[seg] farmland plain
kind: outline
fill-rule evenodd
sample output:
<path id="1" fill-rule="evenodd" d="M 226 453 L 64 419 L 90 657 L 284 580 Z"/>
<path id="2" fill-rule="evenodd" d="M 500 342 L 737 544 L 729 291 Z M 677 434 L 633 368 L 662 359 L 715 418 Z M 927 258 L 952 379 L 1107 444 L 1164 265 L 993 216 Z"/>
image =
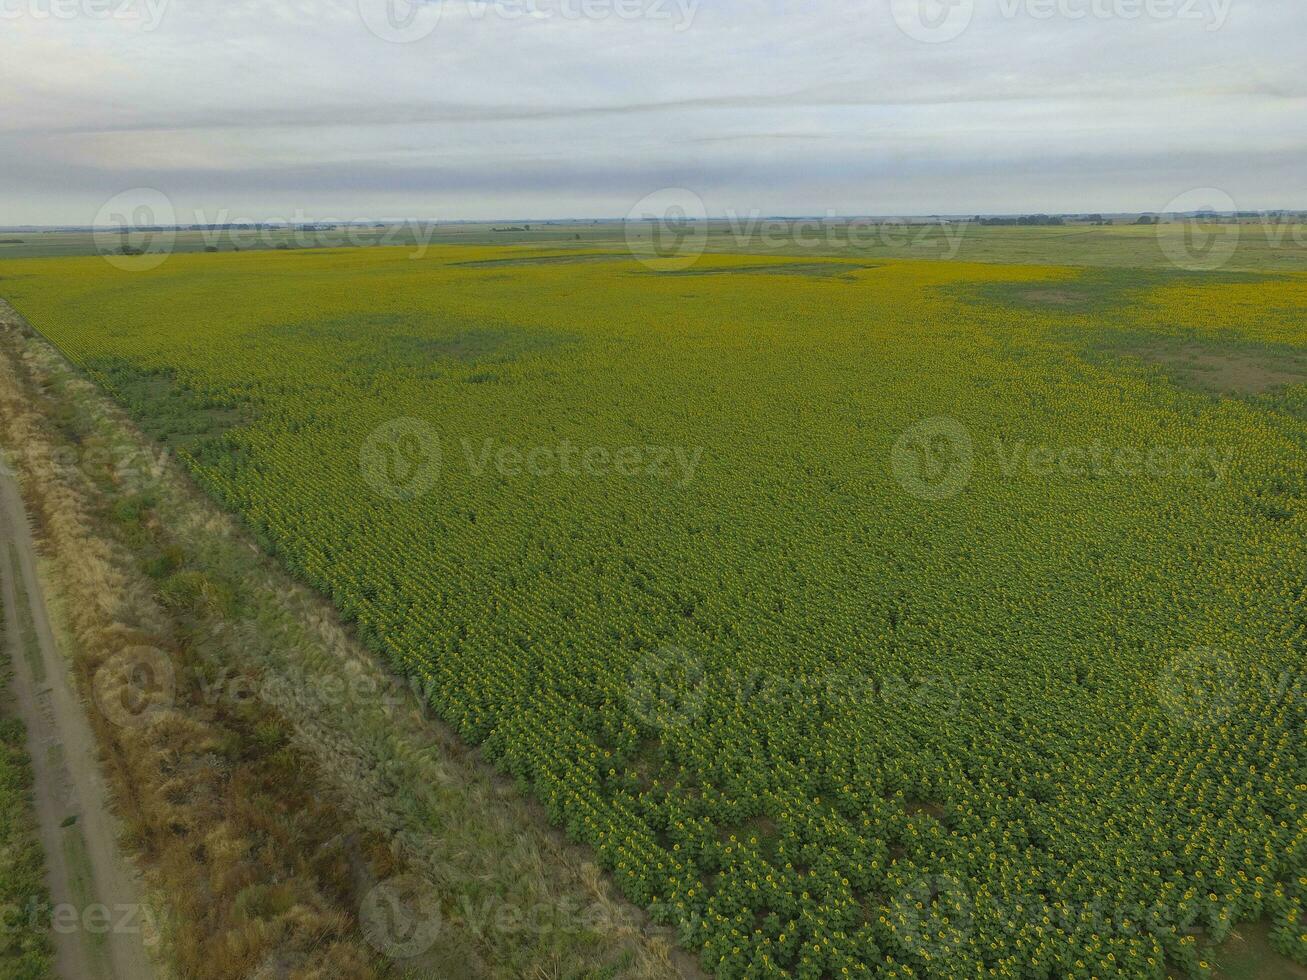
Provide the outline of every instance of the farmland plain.
<path id="1" fill-rule="evenodd" d="M 1263 923 L 1266 962 L 1289 972 L 1307 958 L 1302 664 L 1306 625 L 1307 276 L 1263 255 L 1206 275 L 1103 260 L 1093 246 L 1056 266 L 1006 263 L 1013 233 L 995 228 L 985 262 L 711 252 L 688 270 L 635 259 L 614 247 L 442 245 L 417 258 L 406 247 L 176 256 L 140 274 L 93 257 L 0 260 L 0 292 L 71 361 L 108 390 L 293 572 L 328 596 L 368 645 L 423 686 L 437 712 L 545 806 L 551 819 L 593 849 L 618 885 L 720 976 L 1212 976 L 1221 944 L 1246 923 Z"/>
<path id="2" fill-rule="evenodd" d="M 984 225 L 970 219 L 922 218 L 778 218 L 750 214 L 690 224 L 708 253 L 792 256 L 947 259 L 980 262 L 1149 269 L 1166 269 L 1172 264 L 1158 239 L 1183 237 L 1188 222 L 1170 221 L 1160 227 L 1133 224 L 1123 217 L 1108 225 L 1077 223 L 1055 226 Z M 167 233 L 139 231 L 120 237 L 90 230 L 33 230 L 0 232 L 0 259 L 93 255 L 112 250 L 121 243 L 146 250 L 179 253 L 393 246 L 420 253 L 433 245 L 530 247 L 556 256 L 597 251 L 652 254 L 656 247 L 653 224 L 615 221 L 553 221 L 538 223 L 408 221 L 391 223 L 290 225 L 236 228 L 185 229 Z M 1237 238 L 1237 248 L 1224 267 L 1229 271 L 1307 272 L 1307 223 L 1287 217 L 1228 221 L 1210 231 L 1215 239 Z"/>

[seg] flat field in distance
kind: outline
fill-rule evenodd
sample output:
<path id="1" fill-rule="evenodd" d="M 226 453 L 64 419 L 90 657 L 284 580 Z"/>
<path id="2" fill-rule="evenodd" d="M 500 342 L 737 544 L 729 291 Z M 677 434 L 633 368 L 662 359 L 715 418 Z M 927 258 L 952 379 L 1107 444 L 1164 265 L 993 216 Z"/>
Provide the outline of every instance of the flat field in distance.
<path id="1" fill-rule="evenodd" d="M 0 261 L 0 292 L 73 361 L 109 389 L 294 571 L 327 594 L 377 652 L 427 684 L 436 711 L 531 791 L 572 836 L 590 845 L 627 895 L 669 924 L 718 976 L 1015 976 L 1032 965 L 1054 976 L 1211 977 L 1233 932 L 1263 976 L 1297 976 L 1306 953 L 1303 649 L 1307 620 L 1307 275 L 1262 255 L 1217 274 L 1175 273 L 1097 242 L 1063 265 L 1001 264 L 1002 250 L 1038 242 L 1023 229 L 981 229 L 974 240 L 988 262 L 711 253 L 687 270 L 637 261 L 619 247 L 440 246 L 413 260 L 410 248 L 176 255 L 149 272 L 125 272 L 96 257 Z M 1158 252 L 1154 229 L 1138 230 L 1139 248 Z"/>
<path id="2" fill-rule="evenodd" d="M 702 226 L 704 249 L 711 253 L 770 254 L 788 256 L 947 259 L 982 262 L 1165 269 L 1171 264 L 1158 239 L 1177 239 L 1185 234 L 1186 223 L 1145 226 L 1123 223 L 1102 226 L 1078 223 L 1059 226 L 998 226 L 933 219 L 832 219 L 825 221 L 749 216 L 712 220 Z M 139 233 L 126 240 L 154 252 L 166 245 L 174 252 L 323 249 L 350 247 L 449 245 L 527 246 L 558 251 L 651 251 L 654 247 L 652 226 L 612 221 L 553 221 L 540 223 L 416 222 L 300 230 L 289 228 L 178 231 L 165 239 L 157 233 Z M 1237 240 L 1237 249 L 1223 268 L 1234 271 L 1307 272 L 1307 242 L 1303 239 L 1304 222 L 1247 219 L 1208 228 L 1215 241 Z M 90 255 L 115 248 L 117 240 L 83 231 L 0 231 L 0 259 Z"/>

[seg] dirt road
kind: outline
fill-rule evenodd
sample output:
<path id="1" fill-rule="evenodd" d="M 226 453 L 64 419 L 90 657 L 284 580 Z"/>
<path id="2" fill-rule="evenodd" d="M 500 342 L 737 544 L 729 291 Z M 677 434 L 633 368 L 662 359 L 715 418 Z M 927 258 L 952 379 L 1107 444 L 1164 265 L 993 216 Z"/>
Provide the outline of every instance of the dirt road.
<path id="1" fill-rule="evenodd" d="M 70 980 L 147 980 L 155 974 L 145 947 L 155 939 L 153 916 L 142 900 L 140 884 L 124 861 L 116 843 L 117 823 L 108 810 L 105 788 L 99 772 L 93 735 L 53 634 L 37 572 L 36 553 L 20 495 L 12 477 L 0 461 L 0 575 L 6 614 L 6 647 L 12 661 L 17 709 L 26 726 L 35 784 L 34 800 L 46 862 L 57 973 Z"/>

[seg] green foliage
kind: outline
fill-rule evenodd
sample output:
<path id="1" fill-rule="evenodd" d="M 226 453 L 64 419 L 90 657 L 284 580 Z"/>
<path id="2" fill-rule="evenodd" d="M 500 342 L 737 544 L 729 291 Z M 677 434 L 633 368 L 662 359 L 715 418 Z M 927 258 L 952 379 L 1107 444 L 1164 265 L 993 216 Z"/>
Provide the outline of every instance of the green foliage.
<path id="1" fill-rule="evenodd" d="M 488 265 L 526 252 L 451 247 L 414 262 L 402 251 L 175 257 L 155 272 L 133 276 L 98 262 L 13 263 L 12 300 L 46 336 L 112 388 L 147 426 L 204 436 L 177 453 L 286 565 L 326 594 L 388 663 L 421 682 L 439 714 L 524 787 L 717 976 L 1148 977 L 1212 975 L 1202 936 L 1220 940 L 1237 923 L 1268 918 L 1278 949 L 1300 960 L 1307 831 L 1302 667 L 1307 626 L 1304 420 L 1269 401 L 1196 392 L 1147 362 L 1089 355 L 1084 336 L 1104 327 L 1099 310 L 1046 309 L 1049 294 L 1075 288 L 1071 270 L 926 262 L 836 263 L 833 275 L 794 274 L 795 258 L 707 257 L 692 276 L 659 275 L 632 261 Z M 1114 331 L 1302 349 L 1307 278 L 1163 278 L 1104 285 Z M 660 447 L 697 467 L 620 471 L 559 465 L 564 445 L 583 451 Z M 929 484 L 954 465 L 933 441 L 898 451 L 916 425 L 944 418 L 969 441 L 967 472 L 939 494 Z M 1082 463 L 1127 452 L 1185 453 L 1201 463 L 1186 470 Z M 1027 466 L 1019 446 L 1080 453 L 1081 465 Z M 181 571 L 165 581 L 178 602 L 195 601 L 199 584 Z M 536 472 L 519 461 L 544 448 L 554 464 Z M 126 377 L 167 379 L 129 393 Z M 213 405 L 240 413 L 212 427 Z"/>

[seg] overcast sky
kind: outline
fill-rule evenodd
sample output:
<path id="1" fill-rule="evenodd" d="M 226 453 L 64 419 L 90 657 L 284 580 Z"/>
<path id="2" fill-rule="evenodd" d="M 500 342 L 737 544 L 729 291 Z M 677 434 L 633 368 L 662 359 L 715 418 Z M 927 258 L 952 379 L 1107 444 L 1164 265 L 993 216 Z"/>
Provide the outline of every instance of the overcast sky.
<path id="1" fill-rule="evenodd" d="M 701 195 L 710 213 L 910 215 L 936 213 L 1163 210 L 1174 197 L 1195 188 L 1217 188 L 1242 208 L 1307 207 L 1307 4 L 1302 0 L 849 0 L 445 0 L 408 9 L 408 0 L 0 0 L 0 224 L 89 224 L 111 196 L 150 187 L 173 202 L 179 222 L 276 219 L 620 217 L 651 191 L 681 185 Z"/>

